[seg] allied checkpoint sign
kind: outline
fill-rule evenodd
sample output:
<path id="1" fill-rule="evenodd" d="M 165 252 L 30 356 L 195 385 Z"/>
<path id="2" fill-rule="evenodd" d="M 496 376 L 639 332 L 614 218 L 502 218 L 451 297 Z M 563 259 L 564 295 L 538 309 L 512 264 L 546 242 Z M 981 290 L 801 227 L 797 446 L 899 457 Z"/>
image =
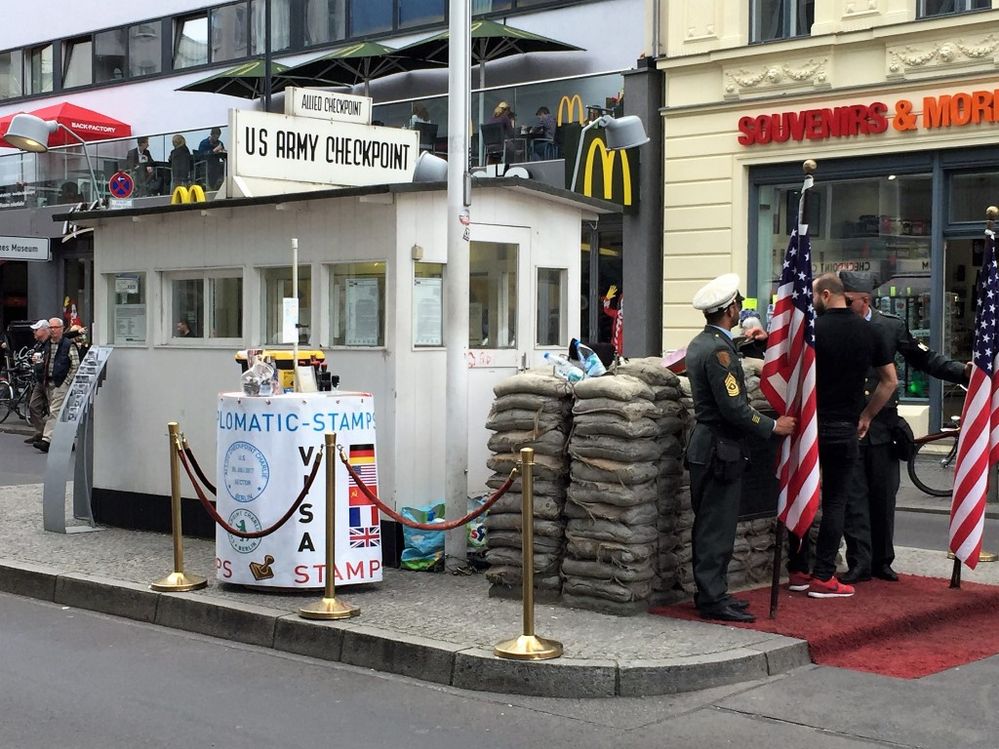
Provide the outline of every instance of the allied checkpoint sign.
<path id="1" fill-rule="evenodd" d="M 412 182 L 419 153 L 419 132 L 412 130 L 243 110 L 231 110 L 228 182 L 225 195 L 229 197 L 250 197 L 346 187 Z"/>
<path id="2" fill-rule="evenodd" d="M 285 98 L 285 115 L 356 123 L 366 125 L 371 125 L 373 99 L 369 97 L 333 92 L 319 91 L 314 89 L 294 87 L 286 87 L 283 91 Z"/>
<path id="3" fill-rule="evenodd" d="M 218 404 L 217 511 L 232 526 L 244 531 L 256 531 L 272 526 L 292 505 L 305 483 L 327 432 L 334 432 L 354 468 L 371 491 L 377 495 L 376 439 L 373 397 L 369 393 L 325 392 L 317 393 L 292 393 L 269 397 L 251 397 L 238 393 L 220 394 Z M 220 582 L 283 588 L 315 589 L 325 585 L 325 464 L 322 464 L 309 492 L 298 511 L 277 532 L 259 539 L 242 539 L 216 527 L 216 571 Z M 338 454 L 331 457 L 336 466 L 336 548 L 334 580 L 337 586 L 382 581 L 382 553 L 379 512 L 352 481 Z"/>

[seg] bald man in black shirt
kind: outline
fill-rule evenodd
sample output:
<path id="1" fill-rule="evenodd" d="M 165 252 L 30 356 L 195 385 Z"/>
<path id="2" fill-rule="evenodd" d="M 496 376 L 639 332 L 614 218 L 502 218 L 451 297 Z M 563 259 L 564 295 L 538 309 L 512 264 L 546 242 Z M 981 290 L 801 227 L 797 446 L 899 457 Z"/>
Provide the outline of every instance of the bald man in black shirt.
<path id="1" fill-rule="evenodd" d="M 835 558 L 842 538 L 848 485 L 859 456 L 859 439 L 865 435 L 873 418 L 890 398 L 898 384 L 893 359 L 874 330 L 848 308 L 843 285 L 837 275 L 829 273 L 819 277 L 813 282 L 813 303 L 818 314 L 815 327 L 816 385 L 819 454 L 822 484 L 822 515 L 812 574 L 808 570 L 808 539 L 791 539 L 792 552 L 789 557 L 790 590 L 807 591 L 811 598 L 847 597 L 854 595 L 854 587 L 839 582 L 835 576 Z M 865 397 L 864 387 L 868 369 L 877 370 L 879 383 L 868 403 Z"/>

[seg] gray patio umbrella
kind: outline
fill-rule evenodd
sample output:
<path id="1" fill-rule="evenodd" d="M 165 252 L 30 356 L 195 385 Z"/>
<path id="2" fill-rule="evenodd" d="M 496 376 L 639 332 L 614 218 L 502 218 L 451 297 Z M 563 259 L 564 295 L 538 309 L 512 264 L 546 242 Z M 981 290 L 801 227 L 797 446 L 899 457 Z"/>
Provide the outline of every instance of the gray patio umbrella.
<path id="1" fill-rule="evenodd" d="M 410 55 L 401 55 L 393 48 L 375 42 L 365 41 L 341 46 L 319 57 L 285 69 L 279 78 L 283 85 L 320 86 L 354 86 L 363 84 L 363 95 L 368 96 L 370 81 L 392 74 L 439 66 L 441 63 L 431 63 Z M 448 65 L 445 58 L 443 65 Z"/>
<path id="2" fill-rule="evenodd" d="M 213 93 L 239 97 L 249 99 L 255 99 L 264 95 L 265 60 L 254 60 L 220 72 L 181 87 L 177 91 L 187 91 Z M 272 91 L 280 91 L 284 84 L 274 79 L 286 70 L 287 66 L 271 62 Z"/>

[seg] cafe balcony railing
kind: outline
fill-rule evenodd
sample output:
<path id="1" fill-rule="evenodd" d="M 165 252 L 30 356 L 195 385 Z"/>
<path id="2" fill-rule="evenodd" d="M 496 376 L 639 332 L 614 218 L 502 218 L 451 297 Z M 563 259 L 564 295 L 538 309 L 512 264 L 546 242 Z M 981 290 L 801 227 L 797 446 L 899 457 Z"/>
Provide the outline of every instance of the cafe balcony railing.
<path id="1" fill-rule="evenodd" d="M 82 145 L 55 147 L 43 153 L 13 151 L 0 157 L 0 210 L 74 204 L 108 197 L 108 181 L 115 172 L 122 170 L 129 172 L 135 181 L 134 198 L 170 194 L 175 183 L 169 160 L 174 135 L 181 135 L 192 153 L 192 173 L 184 184 L 197 183 L 207 190 L 216 188 L 225 175 L 226 160 L 217 156 L 201 157 L 196 152 L 199 145 L 209 134 L 209 128 L 148 135 L 151 163 L 129 169 L 127 163 L 128 150 L 136 147 L 136 136 L 124 139 L 91 142 L 85 145 L 95 169 L 98 191 L 96 196 Z M 221 142 L 227 143 L 228 127 L 222 127 Z"/>

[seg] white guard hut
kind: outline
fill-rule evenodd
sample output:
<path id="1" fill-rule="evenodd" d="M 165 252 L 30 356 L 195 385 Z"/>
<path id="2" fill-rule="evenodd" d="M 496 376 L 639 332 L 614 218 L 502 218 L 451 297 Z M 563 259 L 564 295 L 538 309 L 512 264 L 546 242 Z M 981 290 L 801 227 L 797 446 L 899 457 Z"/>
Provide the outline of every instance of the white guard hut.
<path id="1" fill-rule="evenodd" d="M 114 345 L 107 378 L 96 403 L 93 494 L 97 520 L 134 527 L 166 528 L 169 481 L 166 423 L 178 420 L 204 465 L 214 466 L 217 393 L 238 390 L 240 370 L 233 353 L 247 347 L 274 347 L 281 334 L 282 298 L 291 296 L 291 238 L 298 238 L 302 348 L 322 348 L 341 389 L 372 392 L 376 406 L 380 496 L 398 506 L 427 504 L 444 496 L 445 357 L 443 316 L 446 285 L 446 193 L 443 184 L 407 183 L 222 200 L 198 204 L 97 211 L 76 218 L 79 224 L 95 226 L 96 343 Z M 580 224 L 616 207 L 525 179 L 476 179 L 471 208 L 468 369 L 469 439 L 469 493 L 485 491 L 487 433 L 484 426 L 495 383 L 525 367 L 542 364 L 545 352 L 563 352 L 580 324 Z M 177 323 L 183 319 L 190 329 L 186 336 Z"/>

